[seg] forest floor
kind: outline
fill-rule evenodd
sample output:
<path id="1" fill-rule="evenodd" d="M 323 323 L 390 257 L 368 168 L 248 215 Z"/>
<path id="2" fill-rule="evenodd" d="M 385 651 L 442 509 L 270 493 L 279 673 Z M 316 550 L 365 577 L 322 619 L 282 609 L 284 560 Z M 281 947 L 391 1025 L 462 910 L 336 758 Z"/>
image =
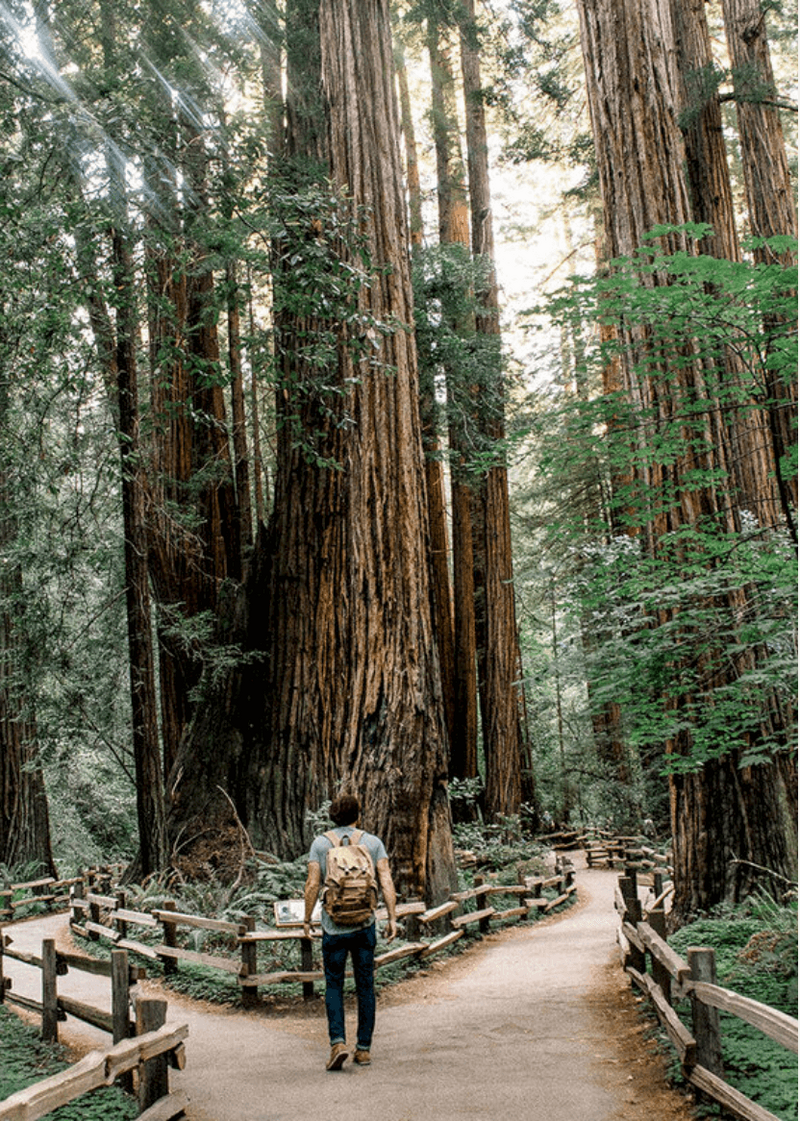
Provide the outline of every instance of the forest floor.
<path id="1" fill-rule="evenodd" d="M 197 1003 L 145 981 L 146 995 L 167 995 L 169 1020 L 189 1023 L 186 1070 L 171 1073 L 171 1087 L 189 1093 L 188 1121 L 456 1121 L 515 1117 L 531 1121 L 692 1121 L 691 1096 L 666 1085 L 666 1065 L 619 964 L 613 896 L 616 872 L 586 868 L 580 853 L 574 854 L 579 886 L 577 904 L 534 924 L 493 933 L 461 955 L 436 961 L 407 980 L 380 992 L 371 1067 L 358 1068 L 349 1063 L 338 1073 L 323 1070 L 328 1051 L 323 999 L 244 1011 Z M 30 920 L 8 930 L 18 948 L 39 953 L 42 937 L 54 937 L 62 949 L 70 942 L 66 915 Z M 59 981 L 59 991 L 107 1009 L 109 1002 L 109 981 L 73 970 Z M 60 1027 L 60 1037 L 77 1055 L 110 1044 L 108 1036 L 70 1017 Z M 39 973 L 6 957 L 5 971 L 14 977 L 14 991 L 38 996 L 28 974 Z M 354 1035 L 354 1008 L 348 1008 L 348 1031 Z"/>

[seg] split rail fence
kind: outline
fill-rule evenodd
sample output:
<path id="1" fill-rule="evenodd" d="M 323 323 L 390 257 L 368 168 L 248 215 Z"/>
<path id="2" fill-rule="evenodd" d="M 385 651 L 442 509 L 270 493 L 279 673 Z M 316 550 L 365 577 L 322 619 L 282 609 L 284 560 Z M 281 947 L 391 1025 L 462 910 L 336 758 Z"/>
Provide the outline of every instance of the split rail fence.
<path id="1" fill-rule="evenodd" d="M 126 950 L 112 950 L 110 963 L 56 950 L 54 939 L 43 939 L 41 957 L 13 948 L 13 938 L 0 926 L 0 1003 L 9 1002 L 41 1016 L 42 1039 L 49 1043 L 58 1041 L 58 1024 L 70 1015 L 111 1034 L 113 1045 L 107 1052 L 94 1052 L 66 1070 L 14 1094 L 0 1103 L 0 1121 L 34 1121 L 83 1094 L 122 1078 L 125 1090 L 134 1091 L 134 1076 L 127 1072 L 137 1071 L 137 1095 L 141 1118 L 147 1121 L 168 1121 L 182 1113 L 189 1099 L 185 1093 L 169 1093 L 168 1064 L 182 1070 L 186 1062 L 183 1041 L 188 1033 L 187 1025 L 166 1024 L 167 1001 L 140 998 L 136 987 L 145 970 L 129 964 Z M 58 978 L 66 975 L 71 968 L 110 978 L 111 1012 L 58 993 Z M 12 979 L 4 975 L 4 957 L 41 971 L 41 1002 L 12 992 Z M 130 1014 L 132 1004 L 136 1011 L 133 1021 Z"/>
<path id="2" fill-rule="evenodd" d="M 689 948 L 686 962 L 667 944 L 664 897 L 670 889 L 658 895 L 644 916 L 638 890 L 637 870 L 631 869 L 619 879 L 615 895 L 615 905 L 621 920 L 618 936 L 623 967 L 640 990 L 650 998 L 658 1017 L 679 1057 L 684 1077 L 702 1092 L 744 1121 L 778 1121 L 774 1114 L 750 1099 L 724 1080 L 719 1011 L 728 1012 L 758 1029 L 794 1053 L 798 1053 L 798 1021 L 784 1013 L 718 985 L 714 951 L 704 947 Z M 688 997 L 691 1003 L 692 1029 L 686 1026 L 673 1007 L 674 1003 Z"/>
<path id="3" fill-rule="evenodd" d="M 37 1121 L 54 1110 L 93 1090 L 110 1085 L 120 1077 L 130 1077 L 133 1071 L 140 1071 L 139 1100 L 140 1110 L 139 1121 L 168 1121 L 182 1113 L 188 1103 L 186 1094 L 170 1094 L 168 1090 L 168 1064 L 183 1068 L 183 1041 L 188 1033 L 187 1025 L 165 1024 L 161 1028 L 140 1033 L 136 1038 L 122 1040 L 106 1051 L 93 1051 L 71 1067 L 10 1096 L 0 1103 L 0 1121 Z"/>
<path id="4" fill-rule="evenodd" d="M 314 983 L 325 979 L 322 971 L 313 967 L 313 939 L 321 936 L 319 929 L 312 929 L 312 938 L 305 938 L 301 927 L 256 929 L 256 919 L 249 915 L 237 923 L 179 912 L 171 901 L 148 912 L 128 909 L 124 892 L 105 894 L 85 890 L 82 880 L 73 886 L 70 902 L 72 932 L 92 940 L 106 939 L 119 949 L 134 952 L 149 960 L 161 962 L 165 975 L 175 974 L 181 961 L 219 970 L 236 976 L 245 1006 L 258 1002 L 260 988 L 300 982 L 307 1000 L 314 996 Z M 481 879 L 470 889 L 452 894 L 447 901 L 430 909 L 422 902 L 398 903 L 397 917 L 405 920 L 412 940 L 375 958 L 376 969 L 409 957 L 425 959 L 462 938 L 469 926 L 476 924 L 481 934 L 489 931 L 493 922 L 526 918 L 533 912 L 546 913 L 568 900 L 576 888 L 572 866 L 566 861 L 552 877 L 527 877 L 525 884 L 507 885 Z M 301 970 L 259 971 L 258 946 L 288 941 L 300 942 Z M 237 950 L 227 954 L 199 952 L 178 944 L 180 929 L 203 930 L 227 937 Z M 160 931 L 160 943 L 143 942 L 131 935 L 134 928 Z M 518 905 L 497 910 L 490 901 L 499 896 L 515 897 Z M 423 933 L 447 922 L 450 929 L 429 941 L 422 940 Z M 462 910 L 465 903 L 475 900 L 475 910 Z M 377 919 L 382 922 L 387 917 L 385 910 L 378 910 Z M 543 894 L 548 890 L 557 893 L 550 899 Z"/>

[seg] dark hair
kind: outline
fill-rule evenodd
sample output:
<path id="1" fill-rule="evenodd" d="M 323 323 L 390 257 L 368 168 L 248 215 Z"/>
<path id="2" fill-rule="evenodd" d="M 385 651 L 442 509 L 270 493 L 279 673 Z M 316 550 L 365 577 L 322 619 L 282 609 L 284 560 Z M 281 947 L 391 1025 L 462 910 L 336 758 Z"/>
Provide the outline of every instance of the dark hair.
<path id="1" fill-rule="evenodd" d="M 346 826 L 354 823 L 359 819 L 361 809 L 359 799 L 353 794 L 341 794 L 333 800 L 330 807 L 329 816 L 336 826 Z"/>

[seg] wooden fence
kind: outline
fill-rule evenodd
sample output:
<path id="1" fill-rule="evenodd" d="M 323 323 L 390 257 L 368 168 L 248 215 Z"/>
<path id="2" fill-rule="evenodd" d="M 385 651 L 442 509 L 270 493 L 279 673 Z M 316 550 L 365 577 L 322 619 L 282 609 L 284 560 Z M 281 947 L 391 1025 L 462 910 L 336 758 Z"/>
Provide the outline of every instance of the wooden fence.
<path id="1" fill-rule="evenodd" d="M 620 879 L 615 894 L 615 905 L 621 919 L 618 935 L 623 966 L 639 989 L 648 996 L 680 1059 L 684 1077 L 705 1094 L 745 1121 L 778 1121 L 774 1114 L 751 1100 L 724 1080 L 719 1011 L 726 1011 L 756 1027 L 794 1053 L 798 1053 L 798 1021 L 782 1012 L 717 985 L 714 950 L 702 947 L 690 948 L 686 962 L 666 943 L 666 920 L 662 899 L 657 899 L 644 917 L 638 892 L 637 871 L 633 869 Z M 692 1029 L 687 1028 L 673 1007 L 674 1002 L 688 997 L 691 1001 Z"/>
<path id="2" fill-rule="evenodd" d="M 144 975 L 144 969 L 128 964 L 128 954 L 123 950 L 112 951 L 111 961 L 104 961 L 56 950 L 54 939 L 43 939 L 41 956 L 13 949 L 13 938 L 0 927 L 0 1002 L 8 1002 L 40 1014 L 42 1018 L 42 1038 L 47 1042 L 58 1042 L 58 1023 L 65 1020 L 67 1013 L 111 1034 L 115 1043 L 132 1034 L 129 1011 L 132 1000 L 136 997 L 136 984 Z M 58 993 L 58 977 L 66 975 L 70 968 L 109 978 L 111 987 L 111 1011 L 107 1012 Z M 12 993 L 12 980 L 4 975 L 4 956 L 40 970 L 42 975 L 42 1001 Z"/>
<path id="3" fill-rule="evenodd" d="M 189 1032 L 186 1025 L 167 1024 L 162 1021 L 162 1025 L 152 1030 L 143 1030 L 134 1038 L 122 1040 L 105 1052 L 94 1051 L 64 1071 L 11 1095 L 0 1103 L 0 1121 L 36 1121 L 58 1108 L 95 1089 L 110 1085 L 120 1077 L 131 1077 L 130 1072 L 138 1072 L 139 1121 L 168 1121 L 184 1112 L 189 1097 L 183 1092 L 170 1094 L 168 1087 L 168 1067 L 185 1068 L 184 1040 Z M 140 1023 L 159 1016 L 159 1010 L 150 1010 Z M 139 1006 L 166 1005 L 163 1001 L 141 1001 Z"/>
<path id="4" fill-rule="evenodd" d="M 106 890 L 122 872 L 123 865 L 109 865 L 86 870 L 80 876 L 66 879 L 57 879 L 49 877 L 18 883 L 7 883 L 0 887 L 0 923 L 16 921 L 20 916 L 19 911 L 33 906 L 44 907 L 51 912 L 66 908 L 70 901 L 72 891 L 79 885 L 100 890 Z"/>
<path id="5" fill-rule="evenodd" d="M 181 1114 L 187 1102 L 186 1094 L 169 1094 L 167 1062 L 183 1070 L 185 1060 L 182 1040 L 187 1036 L 188 1026 L 165 1026 L 167 1001 L 140 999 L 136 987 L 145 971 L 129 964 L 126 950 L 112 950 L 110 963 L 56 950 L 54 939 L 43 939 L 41 956 L 13 949 L 13 939 L 0 927 L 0 1003 L 9 1002 L 41 1015 L 43 1041 L 58 1042 L 58 1023 L 69 1015 L 110 1033 L 114 1046 L 106 1053 L 95 1052 L 67 1070 L 15 1094 L 0 1103 L 0 1121 L 33 1121 L 88 1091 L 111 1083 L 131 1070 L 137 1070 L 140 1116 L 150 1121 L 166 1121 Z M 112 1011 L 108 1012 L 58 993 L 58 977 L 66 975 L 71 968 L 110 978 Z M 11 978 L 4 976 L 4 956 L 41 971 L 41 1002 L 11 992 Z M 134 1090 L 133 1076 L 123 1079 L 125 1090 Z M 130 1010 L 132 1001 L 135 1007 L 135 1019 L 131 1021 Z"/>
<path id="6" fill-rule="evenodd" d="M 177 971 L 180 961 L 206 966 L 236 976 L 245 1006 L 258 1002 L 258 988 L 301 982 L 305 998 L 313 997 L 315 983 L 325 976 L 313 963 L 313 942 L 322 932 L 312 929 L 312 940 L 304 937 L 302 927 L 256 930 L 256 919 L 248 916 L 237 923 L 179 912 L 173 902 L 149 911 L 134 911 L 126 906 L 125 893 L 103 894 L 85 890 L 82 881 L 74 885 L 70 902 L 72 932 L 92 940 L 106 939 L 119 949 L 135 952 L 147 959 L 161 962 L 166 975 Z M 522 884 L 504 885 L 479 877 L 473 888 L 451 895 L 447 901 L 432 908 L 415 901 L 397 904 L 397 916 L 405 921 L 412 940 L 375 958 L 377 969 L 407 957 L 426 958 L 457 941 L 473 923 L 485 934 L 495 922 L 528 917 L 533 911 L 547 913 L 568 899 L 576 889 L 573 868 L 566 862 L 552 877 L 530 877 Z M 259 971 L 258 946 L 282 941 L 300 942 L 301 970 Z M 236 948 L 226 955 L 199 952 L 178 944 L 180 929 L 202 929 L 227 936 Z M 131 936 L 133 927 L 160 931 L 160 941 L 152 944 Z M 496 909 L 490 900 L 507 895 L 516 899 L 516 906 Z M 449 929 L 430 940 L 424 940 L 424 933 L 446 922 Z M 475 900 L 475 910 L 463 910 L 464 903 Z M 385 909 L 377 912 L 378 922 L 386 919 Z M 553 899 L 543 895 L 546 890 L 555 891 Z"/>

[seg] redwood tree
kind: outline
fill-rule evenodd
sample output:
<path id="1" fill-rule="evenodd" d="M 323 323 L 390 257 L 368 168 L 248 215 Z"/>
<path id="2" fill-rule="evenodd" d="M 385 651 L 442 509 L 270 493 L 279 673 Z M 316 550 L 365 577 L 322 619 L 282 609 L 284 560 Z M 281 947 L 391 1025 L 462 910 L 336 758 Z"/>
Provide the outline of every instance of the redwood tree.
<path id="1" fill-rule="evenodd" d="M 213 789 L 198 787 L 202 769 L 226 787 L 255 843 L 297 857 L 309 839 L 304 815 L 345 783 L 361 792 L 364 824 L 385 838 L 401 889 L 436 898 L 451 888 L 454 876 L 447 796 L 447 753 L 438 665 L 431 618 L 425 487 L 412 317 L 408 240 L 398 146 L 388 8 L 382 0 L 300 0 L 288 9 L 287 165 L 273 193 L 280 430 L 274 513 L 259 541 L 242 611 L 242 629 L 252 665 L 230 677 L 200 711 L 175 774 L 175 822 L 199 830 L 198 812 L 213 821 Z M 228 757 L 222 768 L 213 762 L 221 747 Z"/>
<path id="2" fill-rule="evenodd" d="M 676 76 L 670 62 L 675 34 L 669 10 L 648 0 L 581 0 L 579 7 L 588 95 L 605 217 L 606 251 L 610 259 L 632 254 L 655 225 L 683 225 L 692 218 L 683 175 L 684 148 L 676 117 Z M 692 751 L 692 696 L 673 693 L 666 706 L 674 713 L 676 729 L 665 745 L 677 764 L 670 778 L 676 881 L 675 915 L 678 919 L 726 898 L 738 898 L 750 888 L 755 864 L 789 877 L 795 875 L 797 851 L 795 765 L 788 752 L 778 752 L 759 765 L 745 765 L 739 746 L 716 758 L 684 766 Z M 701 364 L 692 358 L 691 340 L 677 340 L 672 363 L 667 353 L 653 351 L 646 329 L 628 332 L 620 325 L 624 344 L 620 369 L 623 391 L 633 407 L 641 452 L 655 448 L 677 430 L 681 433 L 680 447 L 669 455 L 642 454 L 637 472 L 643 510 L 641 549 L 655 560 L 671 549 L 681 552 L 681 535 L 712 523 L 722 533 L 733 531 L 728 495 L 714 479 L 730 475 L 730 445 L 714 408 L 690 420 L 685 403 L 708 399 Z M 700 679 L 719 687 L 728 673 L 734 681 L 742 667 L 716 659 L 708 649 L 700 654 Z M 780 727 L 788 715 L 765 704 L 763 735 L 773 743 L 782 741 Z M 746 590 L 731 593 L 728 609 L 734 619 L 745 607 Z M 662 248 L 693 250 L 678 232 L 662 238 Z M 659 625 L 681 625 L 667 610 L 659 612 Z M 664 283 L 660 275 L 651 275 L 648 284 Z M 731 853 L 744 863 L 730 865 Z"/>

